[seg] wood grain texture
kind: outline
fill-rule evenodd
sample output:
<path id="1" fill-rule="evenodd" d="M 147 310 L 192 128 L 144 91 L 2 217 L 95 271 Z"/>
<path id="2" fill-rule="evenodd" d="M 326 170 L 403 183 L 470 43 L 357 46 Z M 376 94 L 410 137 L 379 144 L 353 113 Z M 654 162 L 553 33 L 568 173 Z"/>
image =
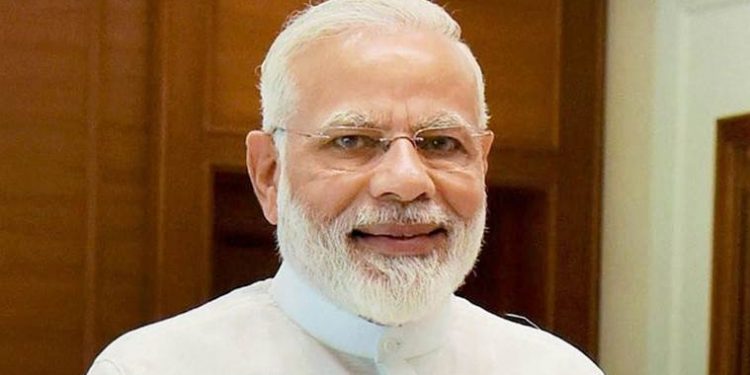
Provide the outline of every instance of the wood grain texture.
<path id="1" fill-rule="evenodd" d="M 260 127 L 260 97 L 256 87 L 259 75 L 259 68 L 270 45 L 287 17 L 303 3 L 298 0 L 254 1 L 217 0 L 210 3 L 211 11 L 206 19 L 208 27 L 206 107 L 204 124 L 207 129 L 222 130 L 242 134 L 253 128 Z"/>
<path id="2" fill-rule="evenodd" d="M 100 183 L 99 136 L 100 132 L 101 58 L 103 31 L 103 1 L 97 0 L 90 2 L 87 11 L 87 30 L 88 38 L 86 90 L 86 98 L 85 119 L 87 131 L 86 160 L 86 234 L 84 253 L 85 262 L 83 272 L 84 294 L 83 303 L 84 307 L 83 320 L 83 343 L 82 364 L 91 360 L 95 354 L 94 343 L 97 329 L 96 324 L 96 293 L 97 285 L 99 225 Z"/>
<path id="3" fill-rule="evenodd" d="M 97 265 L 95 303 L 95 335 L 90 352 L 96 354 L 117 335 L 147 322 L 151 317 L 151 285 L 149 275 L 152 265 L 152 242 L 148 228 L 150 212 L 149 144 L 150 112 L 149 103 L 151 42 L 152 32 L 150 23 L 151 11 L 149 1 L 106 1 L 102 10 L 102 38 L 100 96 L 100 122 L 97 140 L 99 163 L 98 194 Z M 83 364 L 88 365 L 93 357 L 88 357 Z"/>
<path id="4" fill-rule="evenodd" d="M 158 2 L 156 56 L 158 67 L 157 78 L 158 90 L 156 114 L 158 140 L 152 163 L 156 164 L 158 180 L 154 198 L 156 202 L 156 248 L 157 266 L 155 270 L 155 314 L 159 317 L 169 316 L 193 306 L 205 300 L 210 294 L 210 215 L 209 211 L 210 191 L 210 163 L 206 159 L 202 135 L 202 124 L 206 95 L 204 91 L 207 17 L 210 13 L 209 1 L 186 2 L 165 0 Z"/>
<path id="5" fill-rule="evenodd" d="M 560 150 L 557 160 L 559 168 L 559 178 L 555 186 L 556 192 L 554 209 L 555 223 L 553 228 L 555 248 L 553 255 L 555 264 L 549 286 L 554 289 L 552 327 L 565 338 L 595 356 L 598 343 L 600 252 L 599 248 L 600 221 L 603 107 L 605 18 L 606 3 L 598 0 L 577 0 L 562 2 L 561 46 L 560 75 L 560 100 L 558 114 L 560 121 Z"/>
<path id="6" fill-rule="evenodd" d="M 47 1 L 1 2 L 0 83 L 6 88 L 0 94 L 0 182 L 0 291 L 5 297 L 0 308 L 0 374 L 80 374 L 88 367 L 94 355 L 112 338 L 149 320 L 148 258 L 150 241 L 146 231 L 149 202 L 148 117 L 149 51 L 151 40 L 148 1 L 100 0 L 78 1 Z"/>
<path id="7" fill-rule="evenodd" d="M 87 186 L 87 146 L 88 138 L 86 118 L 87 62 L 87 3 L 70 2 L 64 6 L 53 1 L 27 1 L 0 4 L 0 14 L 4 14 L 0 44 L 2 51 L 0 83 L 4 88 L 0 93 L 0 157 L 3 161 L 0 173 L 0 291 L 3 296 L 0 316 L 0 373 L 7 374 L 78 373 L 81 369 L 84 328 L 84 281 L 82 276 L 85 265 Z"/>
<path id="8" fill-rule="evenodd" d="M 478 58 L 486 77 L 486 93 L 492 118 L 490 124 L 496 134 L 495 147 L 499 149 L 556 150 L 559 143 L 559 126 L 558 109 L 559 103 L 561 34 L 562 0 L 520 1 L 497 0 L 485 1 L 454 1 L 442 1 L 461 25 L 464 37 Z"/>

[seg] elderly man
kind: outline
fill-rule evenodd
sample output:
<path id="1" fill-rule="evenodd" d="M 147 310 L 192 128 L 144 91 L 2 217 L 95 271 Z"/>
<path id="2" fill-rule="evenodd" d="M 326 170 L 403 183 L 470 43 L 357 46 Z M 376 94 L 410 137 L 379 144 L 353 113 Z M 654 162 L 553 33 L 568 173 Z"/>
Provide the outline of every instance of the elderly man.
<path id="1" fill-rule="evenodd" d="M 493 134 L 488 130 L 482 72 L 468 47 L 460 41 L 460 28 L 442 8 L 425 0 L 332 0 L 311 7 L 295 17 L 273 43 L 262 66 L 263 129 L 247 135 L 247 169 L 267 220 L 277 225 L 278 245 L 284 262 L 275 277 L 237 290 L 180 316 L 131 332 L 112 343 L 97 359 L 88 374 L 179 375 L 204 374 L 448 374 L 577 375 L 602 374 L 582 353 L 548 333 L 501 319 L 452 294 L 473 266 L 480 249 L 485 223 L 485 173 Z"/>

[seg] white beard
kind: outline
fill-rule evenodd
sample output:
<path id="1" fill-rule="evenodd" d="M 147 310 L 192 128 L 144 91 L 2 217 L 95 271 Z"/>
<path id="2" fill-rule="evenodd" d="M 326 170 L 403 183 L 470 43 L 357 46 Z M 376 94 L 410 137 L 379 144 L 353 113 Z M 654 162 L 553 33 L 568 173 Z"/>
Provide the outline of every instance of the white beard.
<path id="1" fill-rule="evenodd" d="M 477 213 L 469 220 L 465 221 L 447 212 L 433 201 L 412 203 L 405 207 L 397 203 L 363 207 L 351 207 L 334 219 L 323 222 L 291 197 L 287 178 L 283 172 L 279 180 L 277 241 L 283 260 L 335 304 L 344 309 L 369 320 L 386 325 L 396 325 L 419 319 L 442 305 L 463 282 L 466 276 L 473 268 L 481 247 L 485 224 L 486 197 Z M 446 228 L 448 239 L 442 247 L 422 256 L 388 256 L 358 248 L 350 235 L 355 227 L 378 223 L 421 223 L 438 224 Z"/>

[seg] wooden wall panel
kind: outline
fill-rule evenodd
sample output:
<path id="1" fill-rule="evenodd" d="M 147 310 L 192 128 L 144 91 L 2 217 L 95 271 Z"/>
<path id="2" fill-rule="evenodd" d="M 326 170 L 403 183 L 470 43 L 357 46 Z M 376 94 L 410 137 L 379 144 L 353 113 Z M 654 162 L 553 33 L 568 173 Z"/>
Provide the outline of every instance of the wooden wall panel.
<path id="1" fill-rule="evenodd" d="M 218 0 L 211 3 L 212 11 L 207 21 L 209 25 L 208 45 L 207 92 L 211 97 L 207 99 L 206 124 L 208 128 L 219 129 L 245 133 L 250 129 L 259 127 L 260 121 L 260 99 L 257 87 L 260 65 L 265 57 L 265 53 L 288 16 L 294 10 L 299 9 L 301 2 L 297 0 L 255 1 Z"/>
<path id="2" fill-rule="evenodd" d="M 153 154 L 155 198 L 155 249 L 156 267 L 154 275 L 154 313 L 160 317 L 172 315 L 204 301 L 210 291 L 210 219 L 208 206 L 210 197 L 210 165 L 205 159 L 207 139 L 201 133 L 208 95 L 205 91 L 206 32 L 211 9 L 206 1 L 185 2 L 165 0 L 157 2 L 154 67 L 157 87 L 155 120 L 157 119 Z"/>
<path id="3" fill-rule="evenodd" d="M 100 93 L 100 120 L 97 147 L 99 160 L 98 177 L 97 247 L 94 304 L 93 339 L 88 354 L 90 359 L 116 336 L 151 319 L 152 291 L 150 287 L 150 278 L 153 271 L 153 254 L 149 214 L 151 202 L 150 173 L 150 145 L 151 109 L 149 89 L 151 85 L 150 59 L 152 46 L 151 11 L 148 1 L 117 0 L 104 2 L 102 11 Z"/>
<path id="4" fill-rule="evenodd" d="M 148 278 L 152 268 L 148 213 L 150 205 L 149 168 L 149 102 L 151 35 L 149 4 L 146 0 L 32 1 L 0 1 L 0 54 L 0 132 L 0 238 L 0 329 L 0 374 L 81 374 L 102 346 L 124 331 L 145 323 L 151 316 L 151 290 Z"/>
<path id="5" fill-rule="evenodd" d="M 560 49 L 561 0 L 516 1 L 500 0 L 483 1 L 459 0 L 455 1 L 441 1 L 450 9 L 455 10 L 454 15 L 461 25 L 464 35 L 479 61 L 485 73 L 488 103 L 492 117 L 491 126 L 495 133 L 495 147 L 504 149 L 555 150 L 558 144 L 558 109 Z"/>
<path id="6" fill-rule="evenodd" d="M 87 63 L 88 59 L 87 28 L 87 8 L 84 2 L 69 2 L 64 6 L 53 1 L 29 1 L 25 2 L 3 2 L 0 7 L 3 18 L 0 44 L 3 57 L 0 61 L 0 153 L 0 289 L 3 301 L 0 305 L 0 373 L 12 375 L 53 373 L 74 374 L 81 369 L 83 336 L 84 294 L 83 273 L 85 261 L 87 184 L 87 156 L 88 132 L 86 118 Z"/>

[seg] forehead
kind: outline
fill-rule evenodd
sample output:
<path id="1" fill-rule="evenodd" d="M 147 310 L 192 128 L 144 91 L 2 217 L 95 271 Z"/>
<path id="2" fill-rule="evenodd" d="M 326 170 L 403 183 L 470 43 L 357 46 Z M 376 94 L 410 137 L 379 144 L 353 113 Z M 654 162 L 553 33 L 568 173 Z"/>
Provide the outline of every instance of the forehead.
<path id="1" fill-rule="evenodd" d="M 357 112 L 364 113 L 380 122 L 396 125 L 404 122 L 410 124 L 441 113 L 452 113 L 462 118 L 466 123 L 476 124 L 479 105 L 477 94 L 477 85 L 470 61 L 455 42 L 442 35 L 416 30 L 395 30 L 379 31 L 371 29 L 364 29 L 341 35 L 325 38 L 314 42 L 302 49 L 290 62 L 290 68 L 298 96 L 291 126 L 308 128 L 320 125 L 336 113 Z"/>

